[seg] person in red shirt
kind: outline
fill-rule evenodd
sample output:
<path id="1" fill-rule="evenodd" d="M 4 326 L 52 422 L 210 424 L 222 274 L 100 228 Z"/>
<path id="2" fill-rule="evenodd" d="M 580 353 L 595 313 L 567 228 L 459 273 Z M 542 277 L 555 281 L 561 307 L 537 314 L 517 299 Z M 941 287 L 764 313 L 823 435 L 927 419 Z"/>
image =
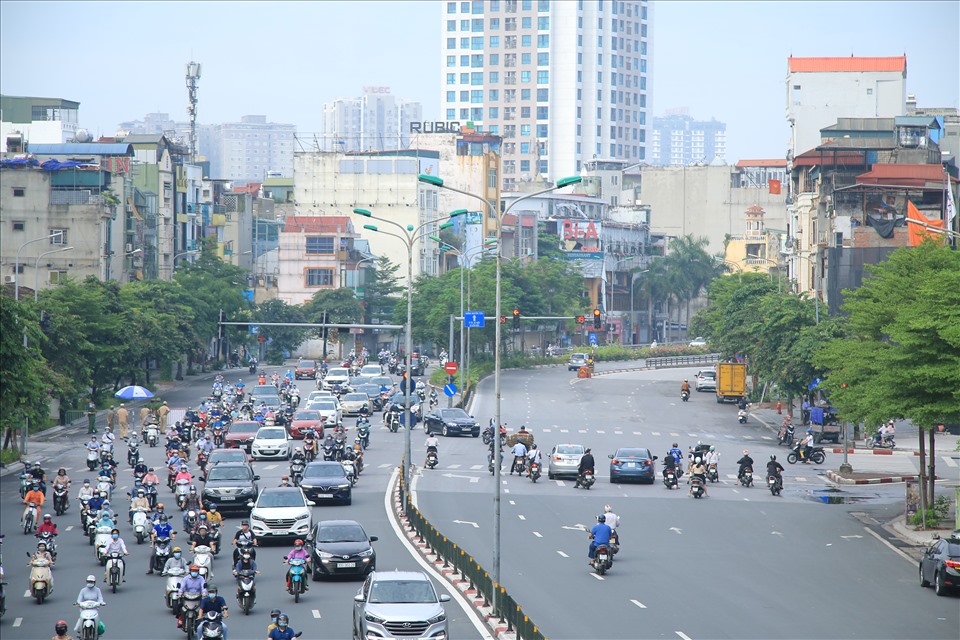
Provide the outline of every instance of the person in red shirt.
<path id="1" fill-rule="evenodd" d="M 40 525 L 37 530 L 37 535 L 41 535 L 48 532 L 53 536 L 57 536 L 58 532 L 56 524 L 52 522 L 52 518 L 50 514 L 44 514 L 42 523 Z"/>

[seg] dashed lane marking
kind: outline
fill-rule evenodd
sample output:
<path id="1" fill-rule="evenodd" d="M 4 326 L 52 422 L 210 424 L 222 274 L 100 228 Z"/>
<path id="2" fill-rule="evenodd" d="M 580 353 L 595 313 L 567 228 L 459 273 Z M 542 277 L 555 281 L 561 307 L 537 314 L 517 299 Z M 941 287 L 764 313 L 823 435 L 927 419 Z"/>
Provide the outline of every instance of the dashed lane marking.
<path id="1" fill-rule="evenodd" d="M 482 465 L 477 464 L 475 465 L 471 465 L 470 469 L 473 470 L 480 470 L 484 468 L 484 466 Z"/>
<path id="2" fill-rule="evenodd" d="M 634 431 L 633 434 L 634 435 L 642 435 L 642 432 L 638 431 Z"/>
<path id="3" fill-rule="evenodd" d="M 673 437 L 679 437 L 679 433 L 673 432 L 672 432 L 669 434 Z"/>
<path id="4" fill-rule="evenodd" d="M 567 433 L 570 431 L 567 429 L 560 429 L 560 432 L 563 433 Z"/>
<path id="5" fill-rule="evenodd" d="M 319 610 L 317 609 L 312 609 L 312 614 L 315 619 L 321 619 L 321 615 Z"/>
<path id="6" fill-rule="evenodd" d="M 15 627 L 20 627 L 23 621 L 23 617 L 19 617 L 14 620 L 12 627 L 17 628 Z"/>
<path id="7" fill-rule="evenodd" d="M 950 457 L 944 456 L 943 455 L 942 459 L 948 467 L 956 468 L 959 466 L 958 465 L 957 461 Z"/>
<path id="8" fill-rule="evenodd" d="M 266 470 L 272 470 L 278 467 L 280 465 L 274 464 L 270 464 L 272 465 L 267 465 L 263 467 Z"/>
<path id="9" fill-rule="evenodd" d="M 518 518 L 521 520 L 525 521 L 525 516 L 521 514 L 518 514 Z"/>
<path id="10" fill-rule="evenodd" d="M 642 609 L 646 609 L 647 608 L 644 604 L 639 601 L 635 599 L 631 599 L 630 602 Z"/>
<path id="11" fill-rule="evenodd" d="M 692 640 L 692 639 L 681 631 L 675 631 L 676 634 L 683 640 Z"/>
<path id="12" fill-rule="evenodd" d="M 462 465 L 460 464 L 454 464 L 446 466 L 449 469 L 457 469 L 461 468 Z"/>
<path id="13" fill-rule="evenodd" d="M 617 435 L 623 435 L 623 432 L 621 431 L 614 431 L 614 434 Z"/>
<path id="14" fill-rule="evenodd" d="M 599 434 L 604 434 L 607 433 L 603 430 L 597 430 L 596 433 Z"/>
<path id="15" fill-rule="evenodd" d="M 388 468 L 393 466 L 395 465 L 388 463 L 384 463 L 386 464 L 381 464 L 377 467 L 382 469 L 384 468 Z"/>
<path id="16" fill-rule="evenodd" d="M 543 431 L 542 432 L 546 433 L 550 433 L 553 431 L 549 428 L 545 428 L 541 430 Z"/>
<path id="17" fill-rule="evenodd" d="M 651 435 L 655 436 L 659 436 L 661 435 L 660 432 L 651 432 Z"/>
<path id="18" fill-rule="evenodd" d="M 535 531 L 532 531 L 533 535 L 537 536 L 536 537 L 540 538 L 544 537 L 539 532 Z"/>
<path id="19" fill-rule="evenodd" d="M 563 557 L 566 558 L 570 557 L 565 553 L 563 551 L 557 550 L 557 553 Z"/>
<path id="20" fill-rule="evenodd" d="M 765 440 L 773 440 L 773 438 L 769 436 L 764 436 L 766 435 L 760 437 Z"/>
<path id="21" fill-rule="evenodd" d="M 70 531 L 74 529 L 74 526 L 72 525 L 70 525 L 65 528 L 65 531 Z"/>
<path id="22" fill-rule="evenodd" d="M 591 573 L 590 575 L 591 575 L 595 578 L 600 581 L 603 581 L 604 579 L 603 577 L 595 573 Z"/>
<path id="23" fill-rule="evenodd" d="M 581 429 L 580 428 L 579 433 L 587 433 L 587 430 L 585 429 Z"/>

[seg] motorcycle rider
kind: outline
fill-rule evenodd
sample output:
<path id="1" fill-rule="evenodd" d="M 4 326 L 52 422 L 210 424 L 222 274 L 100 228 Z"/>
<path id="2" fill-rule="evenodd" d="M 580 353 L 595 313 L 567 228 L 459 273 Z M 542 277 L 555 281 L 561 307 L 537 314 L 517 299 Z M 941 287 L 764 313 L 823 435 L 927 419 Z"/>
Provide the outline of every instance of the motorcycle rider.
<path id="1" fill-rule="evenodd" d="M 217 506 L 214 502 L 207 505 L 207 520 L 211 527 L 218 527 L 222 526 L 222 516 L 217 510 Z"/>
<path id="2" fill-rule="evenodd" d="M 145 463 L 143 457 L 138 457 L 137 462 L 133 468 L 133 472 L 135 477 L 141 478 L 147 474 L 149 468 Z"/>
<path id="3" fill-rule="evenodd" d="M 277 628 L 277 622 L 278 618 L 281 613 L 278 609 L 273 609 L 270 613 L 270 618 L 271 622 L 267 628 L 267 635 L 269 640 L 269 636 L 272 630 Z"/>
<path id="4" fill-rule="evenodd" d="M 39 482 L 38 484 L 35 480 L 25 495 L 23 501 L 22 501 L 25 507 L 21 517 L 21 522 L 24 522 L 27 514 L 30 508 L 30 503 L 34 503 L 38 515 L 45 502 L 45 496 L 43 492 L 41 492 Z M 35 518 L 34 525 L 37 524 Z"/>
<path id="5" fill-rule="evenodd" d="M 100 511 L 106 499 L 106 492 L 101 493 L 95 489 L 93 489 L 92 495 L 88 501 L 88 510 L 91 512 Z"/>
<path id="6" fill-rule="evenodd" d="M 140 479 L 136 480 L 134 485 L 129 492 L 130 504 L 128 511 L 128 524 L 132 525 L 133 515 L 136 508 L 134 502 L 142 495 L 145 501 L 146 501 L 145 492 Z M 149 503 L 146 502 L 146 508 L 149 510 Z"/>
<path id="7" fill-rule="evenodd" d="M 172 556 L 167 559 L 161 572 L 162 575 L 167 575 L 171 569 L 178 569 L 184 572 L 184 576 L 188 570 L 189 566 L 186 560 L 182 556 L 182 551 L 181 547 L 174 547 L 172 550 Z"/>
<path id="8" fill-rule="evenodd" d="M 669 453 L 664 458 L 663 464 L 664 466 L 662 473 L 663 478 L 666 479 L 668 471 L 673 470 L 675 477 L 677 477 L 678 467 L 676 458 Z"/>
<path id="9" fill-rule="evenodd" d="M 47 544 L 43 541 L 37 542 L 37 549 L 31 557 L 27 566 L 32 568 L 30 578 L 32 584 L 36 580 L 46 580 L 48 583 L 48 593 L 52 593 L 53 587 L 53 579 L 51 567 L 55 564 L 55 559 L 47 548 Z M 32 567 L 32 564 L 35 560 L 44 560 L 51 566 L 43 567 Z"/>
<path id="10" fill-rule="evenodd" d="M 190 537 L 191 546 L 189 552 L 194 553 L 197 546 L 206 546 L 210 548 L 212 553 L 216 554 L 216 541 L 214 536 L 210 532 L 209 528 L 206 524 L 200 523 L 197 529 Z"/>
<path id="11" fill-rule="evenodd" d="M 142 480 L 144 484 L 149 483 L 153 483 L 156 487 L 160 482 L 159 478 L 156 474 L 153 467 L 148 467 L 146 472 L 143 477 Z"/>
<path id="12" fill-rule="evenodd" d="M 604 504 L 604 510 L 605 522 L 611 529 L 611 540 L 615 541 L 618 545 L 620 542 L 620 537 L 619 539 L 618 529 L 621 523 L 621 519 L 612 509 L 612 505 L 608 504 Z"/>
<path id="13" fill-rule="evenodd" d="M 237 576 L 240 571 L 252 571 L 258 574 L 260 573 L 255 562 L 252 558 L 250 553 L 243 553 L 241 557 L 234 566 L 233 571 L 234 576 Z M 239 576 L 237 582 L 239 591 Z"/>
<path id="14" fill-rule="evenodd" d="M 514 446 L 513 445 L 512 452 L 514 459 L 510 471 L 511 476 L 515 470 L 520 474 L 525 462 L 527 451 L 527 447 L 519 438 Z"/>
<path id="15" fill-rule="evenodd" d="M 682 384 L 681 387 L 681 394 L 686 393 L 688 396 L 690 393 L 690 387 L 689 383 L 687 379 L 685 379 Z"/>
<path id="16" fill-rule="evenodd" d="M 711 445 L 709 449 L 704 458 L 704 462 L 708 469 L 711 464 L 717 465 L 716 467 L 719 471 L 720 454 L 716 450 L 715 446 Z"/>
<path id="17" fill-rule="evenodd" d="M 165 505 L 162 503 L 157 503 L 156 507 L 152 516 L 151 520 L 154 525 L 168 517 L 165 511 Z"/>
<path id="18" fill-rule="evenodd" d="M 256 548 L 258 545 L 258 540 L 257 538 L 250 529 L 249 521 L 244 519 L 241 523 L 241 529 L 236 532 L 234 539 L 234 545 L 238 547 L 238 542 L 242 539 L 251 543 L 250 552 L 253 558 L 256 558 Z M 233 551 L 233 560 L 235 564 L 239 559 L 240 550 L 238 548 Z"/>
<path id="19" fill-rule="evenodd" d="M 52 522 L 52 517 L 48 512 L 42 516 L 42 522 L 37 529 L 36 536 L 41 536 L 45 533 L 49 533 L 50 535 L 55 537 L 59 534 L 55 523 Z"/>
<path id="20" fill-rule="evenodd" d="M 439 441 L 437 437 L 431 433 L 428 436 L 425 442 L 426 452 L 426 458 L 430 458 L 429 457 L 431 451 L 438 455 L 438 451 Z M 424 466 L 426 466 L 426 459 L 425 460 Z"/>
<path id="21" fill-rule="evenodd" d="M 814 437 L 812 429 L 808 429 L 800 444 L 798 451 L 802 463 L 807 463 L 809 457 L 814 446 Z"/>
<path id="22" fill-rule="evenodd" d="M 671 449 L 669 450 L 668 455 L 674 458 L 675 462 L 675 467 L 677 471 L 677 477 L 679 478 L 683 473 L 682 467 L 683 453 L 681 449 L 679 448 L 678 443 L 674 442 Z"/>
<path id="23" fill-rule="evenodd" d="M 590 448 L 586 448 L 584 455 L 581 457 L 578 469 L 578 475 L 581 480 L 588 471 L 593 475 L 595 472 L 595 461 Z"/>
<path id="24" fill-rule="evenodd" d="M 289 619 L 287 614 L 281 613 L 277 618 L 276 627 L 269 632 L 267 640 L 292 640 L 297 637 L 297 633 L 289 626 Z"/>
<path id="25" fill-rule="evenodd" d="M 528 462 L 527 467 L 527 477 L 530 477 L 533 464 L 536 464 L 542 467 L 542 455 L 535 442 L 533 443 L 527 455 Z"/>
<path id="26" fill-rule="evenodd" d="M 45 472 L 42 468 L 39 462 L 34 462 L 27 472 L 39 485 L 41 492 L 46 493 Z"/>
<path id="27" fill-rule="evenodd" d="M 106 547 L 104 555 L 109 558 L 112 553 L 120 553 L 124 556 L 130 555 L 123 540 L 121 539 L 119 530 L 115 528 L 111 532 L 111 538 Z M 123 583 L 125 580 L 125 562 L 120 558 L 120 575 Z M 109 563 L 107 563 L 104 575 L 104 582 L 107 582 L 109 574 Z"/>
<path id="28" fill-rule="evenodd" d="M 154 573 L 154 564 L 156 556 L 156 548 L 155 543 L 158 538 L 168 538 L 173 539 L 175 534 L 168 522 L 168 518 L 165 514 L 161 514 L 158 522 L 153 527 L 150 533 L 151 541 L 151 552 L 149 560 L 150 561 L 148 575 Z M 180 548 L 177 547 L 173 549 L 175 551 Z"/>
<path id="29" fill-rule="evenodd" d="M 612 533 L 612 529 L 606 522 L 606 518 L 604 514 L 600 514 L 597 518 L 597 523 L 591 529 L 589 535 L 590 543 L 588 551 L 588 566 L 593 564 L 596 547 L 600 545 L 609 545 Z"/>
<path id="30" fill-rule="evenodd" d="M 184 594 L 196 594 L 201 596 L 205 590 L 205 579 L 199 573 L 199 567 L 195 564 L 189 566 L 189 573 L 182 578 L 180 584 L 179 592 L 182 603 Z M 183 621 L 183 615 L 182 610 L 178 617 L 177 627 L 182 629 Z"/>
<path id="31" fill-rule="evenodd" d="M 690 470 L 691 478 L 699 478 L 701 482 L 704 497 L 707 496 L 706 468 L 703 464 L 701 456 L 696 456 Z M 693 486 L 691 482 L 691 488 L 688 495 L 692 495 Z"/>
<path id="32" fill-rule="evenodd" d="M 218 594 L 218 589 L 216 585 L 212 584 L 207 587 L 207 596 L 202 599 L 200 605 L 200 610 L 202 614 L 200 623 L 197 628 L 196 638 L 203 638 L 202 634 L 203 628 L 208 621 L 215 621 L 219 618 L 221 623 L 223 640 L 227 640 L 227 626 L 225 622 L 225 618 L 229 617 L 228 607 L 224 598 Z M 211 618 L 210 613 L 214 614 Z"/>
<path id="33" fill-rule="evenodd" d="M 81 502 L 85 497 L 88 501 L 93 498 L 95 490 L 90 484 L 90 480 L 88 478 L 83 480 L 83 483 L 78 492 L 77 498 Z"/>
<path id="34" fill-rule="evenodd" d="M 79 605 L 87 601 L 97 602 L 101 606 L 106 606 L 101 590 L 96 585 L 95 576 L 91 574 L 86 577 L 86 586 L 81 589 L 75 602 Z M 79 633 L 83 619 L 79 616 L 74 628 L 74 631 Z"/>
<path id="35" fill-rule="evenodd" d="M 295 540 L 293 550 L 288 553 L 284 562 L 288 565 L 290 560 L 299 559 L 304 560 L 305 562 L 309 560 L 309 554 L 304 547 L 303 539 Z M 304 571 L 302 575 L 304 591 L 309 591 L 309 584 L 308 577 L 309 571 Z M 290 588 L 290 574 L 288 570 L 286 577 L 286 586 L 289 591 Z"/>
<path id="36" fill-rule="evenodd" d="M 740 480 L 746 470 L 750 470 L 752 473 L 754 461 L 749 455 L 749 450 L 743 450 L 743 456 L 736 462 L 740 465 L 738 470 L 737 479 Z"/>
<path id="37" fill-rule="evenodd" d="M 53 483 L 55 488 L 58 486 L 67 488 L 71 485 L 71 481 L 64 467 L 59 467 L 57 474 L 53 479 Z"/>
<path id="38" fill-rule="evenodd" d="M 279 487 L 290 487 L 292 486 L 288 475 L 283 475 L 280 482 Z"/>
<path id="39" fill-rule="evenodd" d="M 783 484 L 782 479 L 782 472 L 784 469 L 777 460 L 775 455 L 771 455 L 766 467 L 768 476 L 775 476 L 778 486 L 782 487 Z"/>
<path id="40" fill-rule="evenodd" d="M 188 494 L 186 496 L 183 514 L 183 525 L 186 529 L 186 522 L 189 511 L 194 510 L 198 514 L 203 508 L 201 497 L 197 492 L 195 485 L 190 485 Z"/>
<path id="41" fill-rule="evenodd" d="M 100 510 L 100 516 L 96 526 L 97 528 L 106 527 L 114 528 L 116 523 L 116 518 L 111 509 L 110 502 L 105 499 Z"/>
<path id="42" fill-rule="evenodd" d="M 51 638 L 51 640 L 74 640 L 73 635 L 67 635 L 68 630 L 68 626 L 67 622 L 63 620 L 59 620 L 55 625 L 55 631 L 56 635 Z"/>

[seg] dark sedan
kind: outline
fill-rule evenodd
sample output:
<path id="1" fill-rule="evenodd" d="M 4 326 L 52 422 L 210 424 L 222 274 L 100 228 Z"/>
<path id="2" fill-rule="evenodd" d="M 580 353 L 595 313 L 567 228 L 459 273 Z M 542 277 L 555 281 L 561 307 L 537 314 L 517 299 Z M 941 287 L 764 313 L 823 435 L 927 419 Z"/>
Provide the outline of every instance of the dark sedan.
<path id="1" fill-rule="evenodd" d="M 652 455 L 647 448 L 618 448 L 616 452 L 608 456 L 611 460 L 610 467 L 610 483 L 621 482 L 628 480 L 640 480 L 650 484 L 654 483 L 655 477 L 654 461 L 659 457 Z"/>
<path id="2" fill-rule="evenodd" d="M 471 435 L 478 438 L 480 434 L 480 426 L 474 417 L 466 413 L 462 408 L 436 408 L 426 416 L 424 426 L 425 431 L 428 435 L 435 432 L 440 433 L 444 436 L 459 435 Z"/>
<path id="3" fill-rule="evenodd" d="M 946 539 L 934 540 L 930 547 L 925 551 L 920 561 L 919 568 L 920 583 L 923 588 L 933 585 L 937 595 L 944 596 L 952 589 L 960 588 L 960 537 L 953 537 Z"/>
<path id="4" fill-rule="evenodd" d="M 317 523 L 307 539 L 311 554 L 313 576 L 315 580 L 325 576 L 346 575 L 363 577 L 376 568 L 376 555 L 371 543 L 378 540 L 378 536 L 369 536 L 358 522 L 350 520 L 328 520 Z"/>
<path id="5" fill-rule="evenodd" d="M 238 421 L 231 424 L 225 436 L 224 443 L 224 447 L 229 448 L 240 448 L 250 453 L 252 444 L 262 424 L 256 421 Z"/>
<path id="6" fill-rule="evenodd" d="M 341 464 L 334 461 L 314 461 L 305 467 L 300 486 L 308 500 L 316 505 L 335 503 L 349 505 L 352 501 L 352 486 Z"/>

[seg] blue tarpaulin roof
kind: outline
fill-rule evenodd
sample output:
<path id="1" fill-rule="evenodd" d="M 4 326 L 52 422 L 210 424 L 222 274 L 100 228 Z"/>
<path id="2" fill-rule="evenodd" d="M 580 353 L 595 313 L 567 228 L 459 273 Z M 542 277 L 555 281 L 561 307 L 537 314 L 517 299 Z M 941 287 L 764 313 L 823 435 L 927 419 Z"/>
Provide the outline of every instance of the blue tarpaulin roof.
<path id="1" fill-rule="evenodd" d="M 134 156 L 133 145 L 125 143 L 63 143 L 61 144 L 29 144 L 28 153 L 39 155 L 62 155 L 85 156 L 99 155 L 108 156 Z"/>

